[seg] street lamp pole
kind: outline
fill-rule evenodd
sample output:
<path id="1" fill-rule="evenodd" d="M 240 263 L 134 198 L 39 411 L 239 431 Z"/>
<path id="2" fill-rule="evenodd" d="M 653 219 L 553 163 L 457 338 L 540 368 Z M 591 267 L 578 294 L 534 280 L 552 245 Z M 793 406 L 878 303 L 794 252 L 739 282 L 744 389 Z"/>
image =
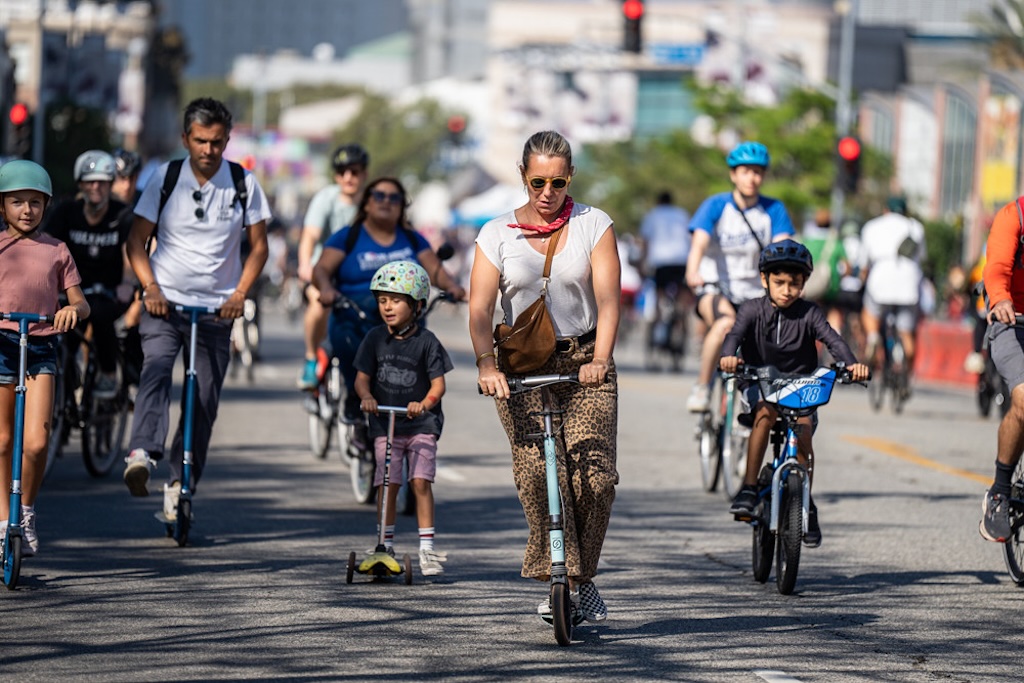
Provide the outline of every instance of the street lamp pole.
<path id="1" fill-rule="evenodd" d="M 852 111 L 851 98 L 855 29 L 859 8 L 859 0 L 837 0 L 835 7 L 837 13 L 841 15 L 840 42 L 838 77 L 838 95 L 836 101 L 836 117 L 835 121 L 837 136 L 840 138 L 849 134 L 852 122 Z M 845 190 L 836 182 L 832 188 L 830 213 L 832 225 L 838 227 L 842 221 L 845 203 Z"/>

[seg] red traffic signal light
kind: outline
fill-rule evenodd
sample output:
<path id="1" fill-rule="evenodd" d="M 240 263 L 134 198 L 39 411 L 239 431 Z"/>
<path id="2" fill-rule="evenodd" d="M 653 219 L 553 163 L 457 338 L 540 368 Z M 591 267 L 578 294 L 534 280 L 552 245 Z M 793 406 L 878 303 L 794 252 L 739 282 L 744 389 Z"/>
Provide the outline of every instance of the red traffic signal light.
<path id="1" fill-rule="evenodd" d="M 19 102 L 12 105 L 9 111 L 9 121 L 16 126 L 19 126 L 25 123 L 28 119 L 29 114 L 28 107 L 23 103 Z"/>
<path id="2" fill-rule="evenodd" d="M 458 115 L 451 115 L 447 121 L 447 128 L 452 135 L 464 132 L 466 125 L 466 120 L 464 116 Z"/>
<path id="3" fill-rule="evenodd" d="M 642 39 L 641 22 L 644 12 L 644 3 L 640 0 L 625 0 L 622 4 L 622 11 L 624 19 L 623 50 L 627 52 L 638 53 L 642 53 Z"/>
<path id="4" fill-rule="evenodd" d="M 853 137 L 848 136 L 840 139 L 837 146 L 839 157 L 845 161 L 853 161 L 859 159 L 861 152 L 861 146 L 859 141 Z"/>
<path id="5" fill-rule="evenodd" d="M 631 20 L 639 20 L 642 16 L 644 12 L 644 5 L 642 0 L 624 0 L 622 7 L 622 12 L 626 19 Z"/>

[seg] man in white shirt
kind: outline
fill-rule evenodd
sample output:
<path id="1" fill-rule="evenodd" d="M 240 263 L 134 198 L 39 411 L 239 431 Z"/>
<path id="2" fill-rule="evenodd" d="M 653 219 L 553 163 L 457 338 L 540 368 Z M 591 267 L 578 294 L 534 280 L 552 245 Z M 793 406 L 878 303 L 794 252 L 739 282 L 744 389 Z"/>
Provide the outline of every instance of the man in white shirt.
<path id="1" fill-rule="evenodd" d="M 128 257 L 143 290 L 144 313 L 140 323 L 144 359 L 135 408 L 124 480 L 133 496 L 148 496 L 149 470 L 162 456 L 169 425 L 170 392 L 175 361 L 189 341 L 190 317 L 174 311 L 174 305 L 219 307 L 219 316 L 203 316 L 198 323 L 195 407 L 192 434 L 193 490 L 202 474 L 230 354 L 231 320 L 242 315 L 246 296 L 263 269 L 268 253 L 266 224 L 271 214 L 265 195 L 253 175 L 222 159 L 232 126 L 232 115 L 220 101 L 199 97 L 185 109 L 182 141 L 190 156 L 183 162 L 170 162 L 157 171 L 139 198 L 127 244 Z M 176 519 L 183 455 L 183 428 L 180 422 L 171 446 L 169 482 L 164 486 L 164 516 L 170 521 Z M 159 235 L 151 257 L 145 245 L 158 228 Z M 240 253 L 243 239 L 252 247 L 243 264 Z"/>
<path id="2" fill-rule="evenodd" d="M 674 205 L 671 193 L 665 190 L 658 195 L 656 205 L 643 218 L 640 230 L 645 275 L 654 279 L 656 293 L 654 317 L 650 324 L 647 343 L 648 365 L 652 365 L 654 349 L 666 350 L 672 357 L 673 368 L 677 371 L 681 369 L 681 362 L 689 329 L 688 318 L 692 303 L 692 294 L 686 283 L 686 265 L 690 250 L 691 237 L 689 230 L 690 215 L 687 211 Z M 675 335 L 669 327 L 674 321 L 679 327 Z M 674 308 L 662 304 L 665 297 L 674 304 Z"/>
<path id="3" fill-rule="evenodd" d="M 866 358 L 871 359 L 880 351 L 882 316 L 886 309 L 892 309 L 895 315 L 895 322 L 904 350 L 908 376 L 913 369 L 915 353 L 915 334 L 920 315 L 919 303 L 923 275 L 921 265 L 926 253 L 924 228 L 920 222 L 907 216 L 907 206 L 904 198 L 895 196 L 888 199 L 886 213 L 865 223 L 861 233 L 860 257 L 861 277 L 866 279 L 862 317 L 867 346 Z"/>

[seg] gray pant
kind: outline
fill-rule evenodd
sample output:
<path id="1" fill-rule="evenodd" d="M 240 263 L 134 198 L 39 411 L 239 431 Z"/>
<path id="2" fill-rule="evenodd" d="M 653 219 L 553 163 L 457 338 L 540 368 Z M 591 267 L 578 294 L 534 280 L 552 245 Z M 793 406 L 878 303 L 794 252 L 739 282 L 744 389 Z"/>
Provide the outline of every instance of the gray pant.
<path id="1" fill-rule="evenodd" d="M 161 459 L 169 427 L 169 408 L 174 366 L 180 352 L 184 350 L 187 359 L 190 330 L 189 316 L 171 311 L 167 318 L 159 318 L 143 313 L 140 328 L 144 358 L 138 392 L 135 403 L 130 449 L 143 448 L 155 459 Z M 202 474 L 217 412 L 221 390 L 229 363 L 231 321 L 204 314 L 199 320 L 197 330 L 196 369 L 196 384 L 192 433 L 193 466 L 191 483 L 194 489 Z M 182 473 L 185 390 L 181 399 L 182 415 L 172 442 L 170 458 L 170 481 L 181 481 Z"/>

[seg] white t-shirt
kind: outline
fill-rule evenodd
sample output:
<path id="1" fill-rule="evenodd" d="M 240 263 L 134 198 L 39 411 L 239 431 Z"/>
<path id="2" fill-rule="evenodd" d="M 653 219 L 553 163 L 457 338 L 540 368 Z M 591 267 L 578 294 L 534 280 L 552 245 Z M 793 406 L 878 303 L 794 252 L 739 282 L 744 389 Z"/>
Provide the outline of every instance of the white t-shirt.
<path id="1" fill-rule="evenodd" d="M 925 254 L 924 229 L 919 221 L 896 213 L 887 213 L 865 223 L 861 233 L 860 266 L 870 268 L 866 282 L 865 292 L 875 303 L 883 305 L 915 305 L 919 303 L 921 282 L 923 276 L 920 263 Z M 911 258 L 899 256 L 898 251 L 901 244 L 909 235 L 917 244 L 917 250 Z"/>
<path id="2" fill-rule="evenodd" d="M 597 322 L 597 308 L 592 279 L 591 252 L 605 232 L 612 228 L 612 220 L 603 210 L 577 203 L 573 208 L 567 227 L 568 232 L 559 252 L 554 255 L 548 287 L 547 304 L 557 338 L 578 336 L 595 329 Z M 513 211 L 491 220 L 482 227 L 476 241 L 484 255 L 499 271 L 500 302 L 506 324 L 511 324 L 519 314 L 540 296 L 546 253 L 537 252 L 520 230 L 506 227 L 517 222 Z"/>
<path id="3" fill-rule="evenodd" d="M 187 160 L 182 165 L 180 175 L 159 219 L 156 249 L 150 258 L 153 273 L 165 297 L 172 303 L 185 305 L 220 307 L 234 291 L 242 274 L 241 241 L 248 238 L 243 228 L 242 209 L 235 200 L 236 193 L 228 164 L 225 160 L 211 179 L 201 188 Z M 135 214 L 149 221 L 157 221 L 160 193 L 168 164 L 164 164 L 147 184 L 135 208 Z M 268 220 L 271 216 L 267 200 L 260 186 L 252 174 L 245 172 L 245 182 L 249 197 L 246 224 L 251 225 Z M 192 198 L 196 189 L 202 193 L 198 202 Z M 198 207 L 203 207 L 203 219 L 195 215 Z"/>
<path id="4" fill-rule="evenodd" d="M 639 233 L 646 243 L 646 265 L 653 268 L 668 266 L 685 266 L 689 255 L 691 239 L 689 229 L 690 215 L 682 208 L 670 205 L 657 205 L 644 216 Z"/>

